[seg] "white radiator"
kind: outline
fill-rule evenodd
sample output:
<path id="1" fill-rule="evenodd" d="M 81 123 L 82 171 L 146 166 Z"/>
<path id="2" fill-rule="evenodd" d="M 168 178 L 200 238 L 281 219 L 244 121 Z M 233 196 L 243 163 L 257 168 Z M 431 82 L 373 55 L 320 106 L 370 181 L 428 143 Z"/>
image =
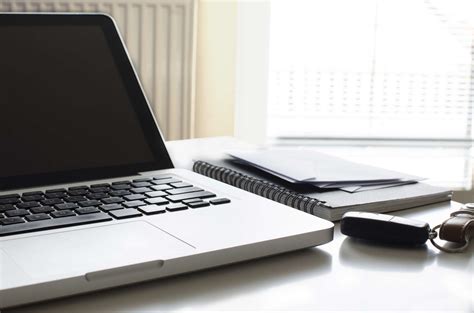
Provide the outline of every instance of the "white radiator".
<path id="1" fill-rule="evenodd" d="M 160 127 L 167 140 L 189 138 L 193 136 L 194 122 L 193 96 L 194 50 L 195 0 L 95 0 L 68 1 L 46 0 L 0 0 L 0 12 L 105 12 L 114 17 L 133 61 L 135 68 L 139 75 L 147 96 L 158 119 Z"/>

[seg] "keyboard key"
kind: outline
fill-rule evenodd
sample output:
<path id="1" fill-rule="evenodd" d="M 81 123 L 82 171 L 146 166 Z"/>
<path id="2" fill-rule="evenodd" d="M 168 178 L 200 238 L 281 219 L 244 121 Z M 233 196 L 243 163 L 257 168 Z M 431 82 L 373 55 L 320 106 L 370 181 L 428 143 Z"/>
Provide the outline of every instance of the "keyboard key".
<path id="1" fill-rule="evenodd" d="M 19 209 L 15 210 L 11 210 L 4 212 L 5 216 L 10 217 L 12 217 L 25 216 L 30 214 L 28 210 L 22 209 Z"/>
<path id="2" fill-rule="evenodd" d="M 78 208 L 78 205 L 74 203 L 64 203 L 60 204 L 56 204 L 55 207 L 58 210 L 70 210 Z"/>
<path id="3" fill-rule="evenodd" d="M 67 202 L 77 203 L 78 202 L 87 201 L 88 199 L 81 195 L 76 195 L 78 196 L 72 196 L 64 198 L 63 200 Z"/>
<path id="4" fill-rule="evenodd" d="M 75 213 L 69 210 L 63 210 L 61 211 L 56 211 L 51 213 L 51 217 L 52 216 L 56 218 L 60 218 L 72 216 L 75 216 Z"/>
<path id="5" fill-rule="evenodd" d="M 202 200 L 198 198 L 191 198 L 193 199 L 183 200 L 182 203 L 187 204 L 194 202 L 201 202 Z"/>
<path id="6" fill-rule="evenodd" d="M 166 211 L 166 209 L 164 207 L 152 204 L 153 205 L 140 206 L 138 209 L 138 210 L 147 215 L 155 214 L 159 214 L 167 212 Z"/>
<path id="7" fill-rule="evenodd" d="M 119 203 L 124 202 L 125 200 L 119 197 L 112 197 L 108 198 L 102 199 L 102 202 L 106 204 Z"/>
<path id="8" fill-rule="evenodd" d="M 133 180 L 133 182 L 139 183 L 140 182 L 148 182 L 152 180 L 152 178 L 148 177 L 144 177 L 142 178 L 138 178 Z"/>
<path id="9" fill-rule="evenodd" d="M 172 186 L 165 184 L 161 184 L 163 185 L 156 185 L 149 187 L 157 191 L 167 190 L 168 189 L 173 189 L 173 187 L 170 187 Z"/>
<path id="10" fill-rule="evenodd" d="M 41 207 L 35 207 L 30 209 L 30 213 L 31 212 L 35 214 L 44 213 L 49 213 L 54 211 L 53 207 L 49 206 L 43 206 Z"/>
<path id="11" fill-rule="evenodd" d="M 18 198 L 2 198 L 4 199 L 0 199 L 0 204 L 15 204 L 20 202 L 22 201 Z"/>
<path id="12" fill-rule="evenodd" d="M 115 181 L 117 182 L 112 182 L 112 186 L 117 185 L 127 185 L 131 183 L 130 181 Z"/>
<path id="13" fill-rule="evenodd" d="M 166 192 L 160 191 L 151 191 L 153 192 L 148 192 L 145 194 L 149 197 L 159 197 L 163 196 L 168 195 Z"/>
<path id="14" fill-rule="evenodd" d="M 35 214 L 26 216 L 25 219 L 30 222 L 38 221 L 48 219 L 50 219 L 50 216 L 48 214 L 42 213 L 38 213 L 40 214 Z"/>
<path id="15" fill-rule="evenodd" d="M 142 201 L 138 200 L 134 201 L 131 201 L 125 202 L 124 201 L 123 206 L 130 208 L 132 208 L 145 205 L 146 204 Z"/>
<path id="16" fill-rule="evenodd" d="M 197 187 L 186 187 L 188 188 L 184 188 L 172 189 L 166 191 L 166 192 L 173 195 L 186 193 L 193 192 L 203 191 L 201 188 Z"/>
<path id="17" fill-rule="evenodd" d="M 32 201 L 38 201 L 43 199 L 44 198 L 43 195 L 39 194 L 36 195 L 22 196 L 21 200 L 27 202 Z"/>
<path id="18" fill-rule="evenodd" d="M 142 215 L 138 210 L 134 209 L 124 209 L 122 210 L 118 210 L 110 211 L 109 214 L 115 218 L 120 219 L 136 217 L 142 216 Z"/>
<path id="19" fill-rule="evenodd" d="M 16 207 L 20 209 L 26 209 L 34 207 L 40 206 L 40 203 L 33 201 L 31 202 L 25 202 L 17 204 Z"/>
<path id="20" fill-rule="evenodd" d="M 56 189 L 50 189 L 45 191 L 46 194 L 53 193 L 59 193 L 66 192 L 66 189 L 64 188 L 58 188 Z"/>
<path id="21" fill-rule="evenodd" d="M 22 223 L 24 222 L 20 217 L 20 224 L 11 225 L 0 227 L 0 236 L 4 236 L 17 234 L 35 231 L 52 229 L 61 227 L 82 225 L 92 223 L 103 222 L 112 220 L 111 217 L 104 213 L 97 213 L 95 214 L 91 214 L 53 219 L 39 221 L 32 223 Z"/>
<path id="22" fill-rule="evenodd" d="M 0 207 L 0 213 L 10 210 L 12 210 L 16 209 L 14 205 L 12 204 L 1 204 Z"/>
<path id="23" fill-rule="evenodd" d="M 114 185 L 113 184 L 112 189 L 117 190 L 125 190 L 133 188 L 130 186 L 132 185 Z"/>
<path id="24" fill-rule="evenodd" d="M 70 187 L 68 189 L 69 191 L 82 190 L 87 190 L 89 187 L 85 185 L 80 185 L 82 186 L 78 186 Z"/>
<path id="25" fill-rule="evenodd" d="M 89 214 L 98 213 L 102 212 L 96 207 L 92 207 L 92 206 L 90 207 L 83 207 L 75 210 L 75 212 L 79 214 L 80 215 Z"/>
<path id="26" fill-rule="evenodd" d="M 111 196 L 122 196 L 131 194 L 131 192 L 127 190 L 113 190 L 115 191 L 110 191 L 109 194 Z"/>
<path id="27" fill-rule="evenodd" d="M 71 196 L 82 196 L 87 194 L 90 192 L 86 189 L 79 189 L 77 190 L 72 190 L 68 191 L 68 194 Z"/>
<path id="28" fill-rule="evenodd" d="M 205 207 L 210 205 L 209 202 L 201 201 L 197 202 L 192 202 L 188 204 L 189 207 L 194 208 L 198 208 Z"/>
<path id="29" fill-rule="evenodd" d="M 6 194 L 4 195 L 0 195 L 0 199 L 18 198 L 21 196 L 18 194 Z"/>
<path id="30" fill-rule="evenodd" d="M 96 200 L 86 200 L 88 201 L 84 201 L 78 202 L 79 206 L 83 207 L 90 206 L 98 206 L 102 204 L 100 201 Z"/>
<path id="31" fill-rule="evenodd" d="M 44 205 L 49 205 L 47 206 L 61 203 L 65 202 L 61 199 L 57 198 L 52 198 L 54 199 L 46 199 L 39 201 Z"/>
<path id="32" fill-rule="evenodd" d="M 24 196 L 40 195 L 43 195 L 43 192 L 39 191 L 33 191 L 31 192 L 25 192 L 21 195 Z"/>
<path id="33" fill-rule="evenodd" d="M 104 198 L 108 198 L 110 196 L 106 193 L 89 193 L 88 195 L 87 193 L 87 197 L 92 200 L 99 200 Z"/>
<path id="34" fill-rule="evenodd" d="M 146 198 L 147 197 L 141 194 L 133 194 L 131 195 L 124 196 L 124 198 L 130 201 L 135 200 L 142 200 Z"/>
<path id="35" fill-rule="evenodd" d="M 175 195 L 171 195 L 164 197 L 173 202 L 177 202 L 188 199 L 195 198 L 200 198 L 202 199 L 207 198 L 213 197 L 217 196 L 215 194 L 208 191 L 203 191 L 199 192 L 195 192 L 182 194 Z"/>
<path id="36" fill-rule="evenodd" d="M 6 218 L 0 219 L 0 224 L 3 225 L 10 225 L 14 224 L 25 223 L 25 221 L 20 217 L 8 217 L 10 218 Z M 1 227 L 0 230 L 0 236 L 2 231 L 5 227 Z"/>
<path id="37" fill-rule="evenodd" d="M 49 199 L 56 198 L 62 198 L 67 197 L 67 193 L 65 192 L 52 192 L 48 193 L 48 191 L 46 191 L 45 198 Z"/>
<path id="38" fill-rule="evenodd" d="M 148 182 L 136 182 L 132 183 L 132 186 L 136 188 L 147 187 L 152 186 L 152 184 Z"/>
<path id="39" fill-rule="evenodd" d="M 90 185 L 91 188 L 95 188 L 106 187 L 110 187 L 110 184 L 106 183 L 100 183 L 98 184 L 94 184 Z"/>
<path id="40" fill-rule="evenodd" d="M 120 204 L 114 203 L 113 204 L 109 204 L 101 205 L 100 207 L 102 210 L 107 212 L 113 210 L 124 209 Z"/>
<path id="41" fill-rule="evenodd" d="M 89 192 L 90 191 L 92 193 L 104 193 L 109 191 L 110 189 L 110 187 L 106 186 L 108 187 L 98 187 L 90 188 Z"/>
<path id="42" fill-rule="evenodd" d="M 153 190 L 147 187 L 141 187 L 139 188 L 133 188 L 129 190 L 133 193 L 140 194 L 142 194 L 147 192 L 151 192 Z"/>
<path id="43" fill-rule="evenodd" d="M 211 200 L 209 202 L 214 205 L 224 204 L 226 203 L 230 203 L 231 201 L 230 199 L 224 198 L 219 198 Z"/>
<path id="44" fill-rule="evenodd" d="M 149 204 L 155 204 L 159 205 L 164 204 L 168 204 L 169 202 L 169 201 L 162 197 L 154 197 L 156 198 L 151 198 L 145 199 L 145 203 L 146 202 Z"/>
<path id="45" fill-rule="evenodd" d="M 182 182 L 178 183 L 171 183 L 170 185 L 176 188 L 180 188 L 191 187 L 194 185 L 185 182 Z"/>
<path id="46" fill-rule="evenodd" d="M 167 206 L 166 205 L 166 210 L 170 211 L 171 212 L 183 210 L 186 210 L 188 207 L 186 205 L 182 204 L 171 204 Z"/>

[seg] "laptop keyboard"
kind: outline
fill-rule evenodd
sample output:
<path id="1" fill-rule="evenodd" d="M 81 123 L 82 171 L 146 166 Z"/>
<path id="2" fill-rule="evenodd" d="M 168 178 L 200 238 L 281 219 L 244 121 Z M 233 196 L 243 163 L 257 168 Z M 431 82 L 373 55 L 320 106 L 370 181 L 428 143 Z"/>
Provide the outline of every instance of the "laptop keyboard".
<path id="1" fill-rule="evenodd" d="M 108 183 L 79 186 L 74 187 L 31 192 L 26 192 L 22 194 L 10 194 L 0 196 L 0 236 L 4 236 L 36 231 L 101 222 L 138 217 L 145 215 L 160 214 L 229 203 L 229 198 L 217 198 L 214 193 L 207 191 L 169 175 L 155 177 L 141 178 L 130 181 L 119 181 Z"/>

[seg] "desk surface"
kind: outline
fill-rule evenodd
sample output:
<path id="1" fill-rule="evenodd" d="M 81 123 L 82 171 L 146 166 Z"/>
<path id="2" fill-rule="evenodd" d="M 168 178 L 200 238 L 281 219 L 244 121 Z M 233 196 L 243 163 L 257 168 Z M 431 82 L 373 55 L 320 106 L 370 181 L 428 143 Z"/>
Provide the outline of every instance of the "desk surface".
<path id="1" fill-rule="evenodd" d="M 260 310 L 363 311 L 370 310 L 379 311 L 474 312 L 474 246 L 465 254 L 442 254 L 429 244 L 420 248 L 404 249 L 365 244 L 341 235 L 337 223 L 334 240 L 323 246 L 223 267 L 105 291 L 15 309 L 7 312 L 126 312 L 187 311 Z M 176 166 L 190 166 L 190 155 L 206 151 L 209 146 L 215 144 L 224 149 L 233 145 L 224 139 L 206 141 L 193 141 L 173 142 L 168 144 Z M 443 220 L 453 208 L 448 204 L 442 204 L 401 211 L 397 215 L 424 220 L 433 225 Z M 187 151 L 186 156 L 181 153 Z"/>

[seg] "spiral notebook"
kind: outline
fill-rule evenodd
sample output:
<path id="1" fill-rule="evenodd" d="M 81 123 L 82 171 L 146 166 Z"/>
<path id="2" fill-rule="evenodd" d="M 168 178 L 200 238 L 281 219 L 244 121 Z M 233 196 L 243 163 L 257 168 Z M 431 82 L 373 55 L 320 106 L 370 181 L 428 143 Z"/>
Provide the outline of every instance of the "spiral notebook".
<path id="1" fill-rule="evenodd" d="M 447 189 L 422 183 L 415 183 L 373 190 L 369 189 L 362 192 L 352 193 L 337 189 L 322 189 L 309 184 L 297 183 L 292 183 L 247 164 L 241 164 L 232 159 L 228 158 L 215 160 L 199 160 L 194 162 L 193 170 L 198 173 L 272 200 L 331 221 L 340 220 L 343 214 L 348 211 L 358 211 L 377 212 L 381 213 L 411 208 L 450 200 L 452 192 Z"/>

